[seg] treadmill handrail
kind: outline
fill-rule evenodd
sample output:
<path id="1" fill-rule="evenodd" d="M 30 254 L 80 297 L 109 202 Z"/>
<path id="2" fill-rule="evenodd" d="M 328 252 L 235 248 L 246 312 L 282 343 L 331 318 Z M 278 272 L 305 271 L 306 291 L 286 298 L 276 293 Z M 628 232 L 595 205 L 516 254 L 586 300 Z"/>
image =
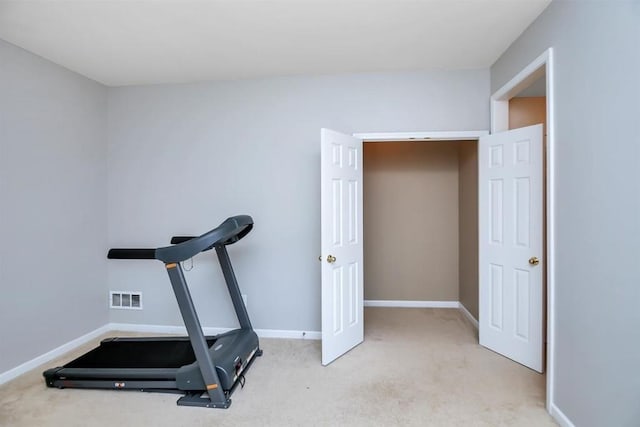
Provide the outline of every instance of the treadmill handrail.
<path id="1" fill-rule="evenodd" d="M 160 260 L 166 263 L 175 262 L 181 262 L 193 257 L 201 252 L 209 250 L 217 246 L 222 246 L 234 243 L 243 238 L 253 227 L 253 221 L 250 215 L 237 215 L 227 219 L 220 225 L 214 229 L 200 236 L 185 241 L 181 243 L 156 249 L 155 254 L 156 259 Z"/>
<path id="2" fill-rule="evenodd" d="M 155 253 L 155 249 L 137 248 L 111 248 L 108 253 L 107 258 L 112 259 L 156 259 Z"/>
<path id="3" fill-rule="evenodd" d="M 253 221 L 250 215 L 238 215 L 226 219 L 224 222 L 214 229 L 200 236 L 194 237 L 184 237 L 179 240 L 175 240 L 177 243 L 170 246 L 153 249 L 114 248 L 109 250 L 108 255 L 108 259 L 157 259 L 166 263 L 181 262 L 193 257 L 201 252 L 209 250 L 217 246 L 222 246 L 232 244 L 243 238 L 253 227 Z"/>

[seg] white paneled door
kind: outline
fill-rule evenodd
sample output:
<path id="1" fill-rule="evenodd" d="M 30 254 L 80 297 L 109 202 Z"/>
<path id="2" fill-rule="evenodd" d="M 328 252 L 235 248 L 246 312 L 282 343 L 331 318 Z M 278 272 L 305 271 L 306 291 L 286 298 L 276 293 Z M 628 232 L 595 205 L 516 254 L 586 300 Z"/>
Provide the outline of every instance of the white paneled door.
<path id="1" fill-rule="evenodd" d="M 321 129 L 321 266 L 322 364 L 327 365 L 363 341 L 363 235 L 362 220 L 363 216 L 362 181 L 362 140 L 327 129 Z"/>
<path id="2" fill-rule="evenodd" d="M 543 372 L 544 337 L 543 330 L 544 263 L 543 250 L 543 168 L 542 124 L 481 137 L 479 144 L 479 330 L 480 344 L 539 372 Z"/>

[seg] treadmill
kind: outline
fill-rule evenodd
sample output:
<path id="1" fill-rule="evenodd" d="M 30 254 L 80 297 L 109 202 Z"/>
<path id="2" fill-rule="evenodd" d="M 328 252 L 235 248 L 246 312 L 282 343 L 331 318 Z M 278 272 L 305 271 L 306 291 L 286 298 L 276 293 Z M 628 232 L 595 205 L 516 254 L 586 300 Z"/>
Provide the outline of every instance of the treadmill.
<path id="1" fill-rule="evenodd" d="M 108 259 L 154 259 L 164 262 L 187 330 L 188 337 L 108 338 L 103 340 L 98 347 L 63 366 L 46 370 L 43 374 L 48 387 L 132 390 L 155 392 L 172 392 L 185 394 L 177 401 L 177 405 L 217 408 L 228 408 L 231 403 L 230 397 L 238 384 L 244 386 L 244 375 L 257 356 L 262 355 L 257 335 L 252 328 L 230 260 L 226 246 L 237 242 L 249 233 L 253 227 L 253 219 L 246 214 L 228 218 L 216 228 L 198 237 L 180 236 L 171 238 L 171 246 L 154 249 L 109 249 Z M 204 336 L 180 263 L 210 249 L 215 249 L 241 328 L 215 336 Z"/>

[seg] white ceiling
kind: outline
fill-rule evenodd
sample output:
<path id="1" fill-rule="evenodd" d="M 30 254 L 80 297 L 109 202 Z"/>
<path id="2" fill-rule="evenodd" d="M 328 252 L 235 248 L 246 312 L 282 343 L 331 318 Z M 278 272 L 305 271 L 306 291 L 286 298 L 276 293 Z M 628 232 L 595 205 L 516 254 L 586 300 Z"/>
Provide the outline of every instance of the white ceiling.
<path id="1" fill-rule="evenodd" d="M 167 0 L 33 0 L 11 1 L 0 0 L 0 38 L 12 43 L 70 69 L 110 86 L 231 79 L 286 75 L 406 70 L 488 68 L 543 10 L 552 0 L 211 0 L 207 1 Z"/>

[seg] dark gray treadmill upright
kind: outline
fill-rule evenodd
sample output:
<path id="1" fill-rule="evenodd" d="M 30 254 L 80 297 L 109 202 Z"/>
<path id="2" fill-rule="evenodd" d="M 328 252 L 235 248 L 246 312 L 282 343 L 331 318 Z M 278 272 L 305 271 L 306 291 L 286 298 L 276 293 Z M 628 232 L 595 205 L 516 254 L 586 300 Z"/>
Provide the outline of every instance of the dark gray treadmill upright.
<path id="1" fill-rule="evenodd" d="M 43 373 L 47 386 L 61 388 L 82 388 L 132 390 L 185 393 L 178 401 L 178 405 L 226 408 L 232 403 L 230 397 L 238 384 L 244 384 L 244 375 L 256 357 L 262 354 L 257 336 L 252 327 L 229 257 L 226 247 L 238 241 L 248 234 L 253 226 L 253 219 L 246 214 L 229 218 L 216 228 L 198 237 L 187 236 L 173 237 L 171 246 L 154 249 L 111 249 L 108 254 L 109 259 L 155 259 L 164 263 L 185 324 L 188 337 L 110 338 L 103 340 L 98 347 L 61 367 L 49 369 Z M 210 249 L 215 249 L 239 323 L 240 328 L 215 336 L 204 336 L 180 263 Z"/>

